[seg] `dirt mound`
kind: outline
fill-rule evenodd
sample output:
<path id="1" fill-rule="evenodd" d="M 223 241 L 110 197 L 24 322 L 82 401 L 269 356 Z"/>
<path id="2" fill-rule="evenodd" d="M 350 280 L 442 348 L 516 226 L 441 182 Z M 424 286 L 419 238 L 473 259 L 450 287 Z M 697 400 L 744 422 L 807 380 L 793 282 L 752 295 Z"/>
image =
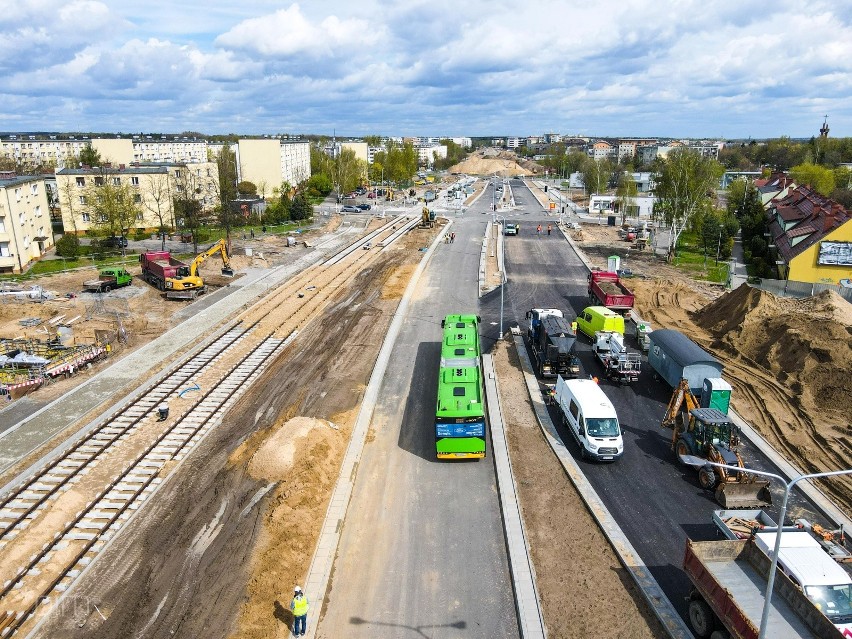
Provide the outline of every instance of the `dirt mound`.
<path id="1" fill-rule="evenodd" d="M 513 154 L 499 153 L 489 157 L 480 151 L 469 156 L 461 162 L 451 167 L 449 171 L 453 173 L 463 173 L 471 175 L 497 175 L 503 177 L 510 177 L 520 175 L 526 175 L 537 172 L 535 163 L 525 162 L 525 166 L 519 163 L 517 156 Z"/>
<path id="2" fill-rule="evenodd" d="M 770 293 L 742 285 L 694 313 L 696 322 L 724 343 L 728 350 L 739 353 L 761 365 L 798 395 L 803 409 L 812 415 L 822 413 L 831 420 L 831 413 L 844 411 L 852 390 L 852 380 L 847 373 L 852 367 L 852 350 L 849 343 L 852 330 L 852 307 L 835 293 L 828 291 L 800 300 L 778 297 Z"/>

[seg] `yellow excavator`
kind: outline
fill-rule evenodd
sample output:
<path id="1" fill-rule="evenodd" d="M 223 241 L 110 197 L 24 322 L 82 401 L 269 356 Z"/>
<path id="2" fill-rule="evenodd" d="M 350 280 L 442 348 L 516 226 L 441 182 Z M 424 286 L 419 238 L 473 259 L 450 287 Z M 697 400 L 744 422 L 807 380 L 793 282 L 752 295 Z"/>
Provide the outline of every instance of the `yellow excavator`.
<path id="1" fill-rule="evenodd" d="M 761 508 L 771 504 L 771 495 L 768 488 L 769 483 L 748 472 L 739 451 L 740 431 L 725 413 L 717 408 L 702 408 L 690 388 L 688 380 L 683 378 L 671 397 L 661 426 L 673 429 L 671 448 L 683 464 L 685 455 L 737 467 L 741 470 L 735 471 L 706 464 L 698 467 L 698 480 L 702 488 L 715 491 L 715 498 L 725 509 L 740 508 Z"/>
<path id="2" fill-rule="evenodd" d="M 201 264 L 214 254 L 220 253 L 223 261 L 222 275 L 233 277 L 235 273 L 231 267 L 229 253 L 225 239 L 221 239 L 207 249 L 197 255 L 189 265 L 178 268 L 176 276 L 172 278 L 167 278 L 165 282 L 166 298 L 171 299 L 193 299 L 206 291 L 206 285 L 198 273 Z"/>

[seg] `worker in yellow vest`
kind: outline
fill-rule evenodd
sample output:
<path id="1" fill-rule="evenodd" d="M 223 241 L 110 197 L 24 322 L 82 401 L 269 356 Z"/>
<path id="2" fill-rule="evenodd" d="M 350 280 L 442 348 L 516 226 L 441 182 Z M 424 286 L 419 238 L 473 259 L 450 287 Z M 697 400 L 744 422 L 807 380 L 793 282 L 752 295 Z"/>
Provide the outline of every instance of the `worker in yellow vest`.
<path id="1" fill-rule="evenodd" d="M 294 617 L 293 634 L 297 637 L 305 635 L 306 627 L 306 620 L 309 607 L 309 603 L 307 598 L 303 592 L 300 586 L 296 586 L 294 596 L 290 604 L 290 608 Z"/>

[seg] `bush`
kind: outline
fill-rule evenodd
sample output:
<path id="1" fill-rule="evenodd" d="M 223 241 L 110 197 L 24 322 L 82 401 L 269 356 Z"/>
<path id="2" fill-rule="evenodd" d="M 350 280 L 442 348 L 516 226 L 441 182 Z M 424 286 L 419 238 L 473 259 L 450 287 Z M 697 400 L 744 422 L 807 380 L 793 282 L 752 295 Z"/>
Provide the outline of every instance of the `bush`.
<path id="1" fill-rule="evenodd" d="M 56 243 L 56 254 L 61 257 L 75 259 L 80 253 L 80 242 L 78 237 L 73 234 L 64 234 Z"/>

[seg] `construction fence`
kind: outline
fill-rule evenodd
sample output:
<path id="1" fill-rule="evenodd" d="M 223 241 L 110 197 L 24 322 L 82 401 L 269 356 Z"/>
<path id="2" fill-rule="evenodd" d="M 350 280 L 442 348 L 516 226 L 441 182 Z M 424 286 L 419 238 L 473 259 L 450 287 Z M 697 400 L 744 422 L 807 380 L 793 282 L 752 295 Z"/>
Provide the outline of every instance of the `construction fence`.
<path id="1" fill-rule="evenodd" d="M 774 294 L 780 296 L 787 297 L 802 298 L 809 297 L 826 290 L 832 290 L 851 303 L 852 303 L 852 288 L 832 284 L 801 282 L 784 280 L 762 279 L 757 282 L 750 281 L 749 284 L 754 287 Z"/>

